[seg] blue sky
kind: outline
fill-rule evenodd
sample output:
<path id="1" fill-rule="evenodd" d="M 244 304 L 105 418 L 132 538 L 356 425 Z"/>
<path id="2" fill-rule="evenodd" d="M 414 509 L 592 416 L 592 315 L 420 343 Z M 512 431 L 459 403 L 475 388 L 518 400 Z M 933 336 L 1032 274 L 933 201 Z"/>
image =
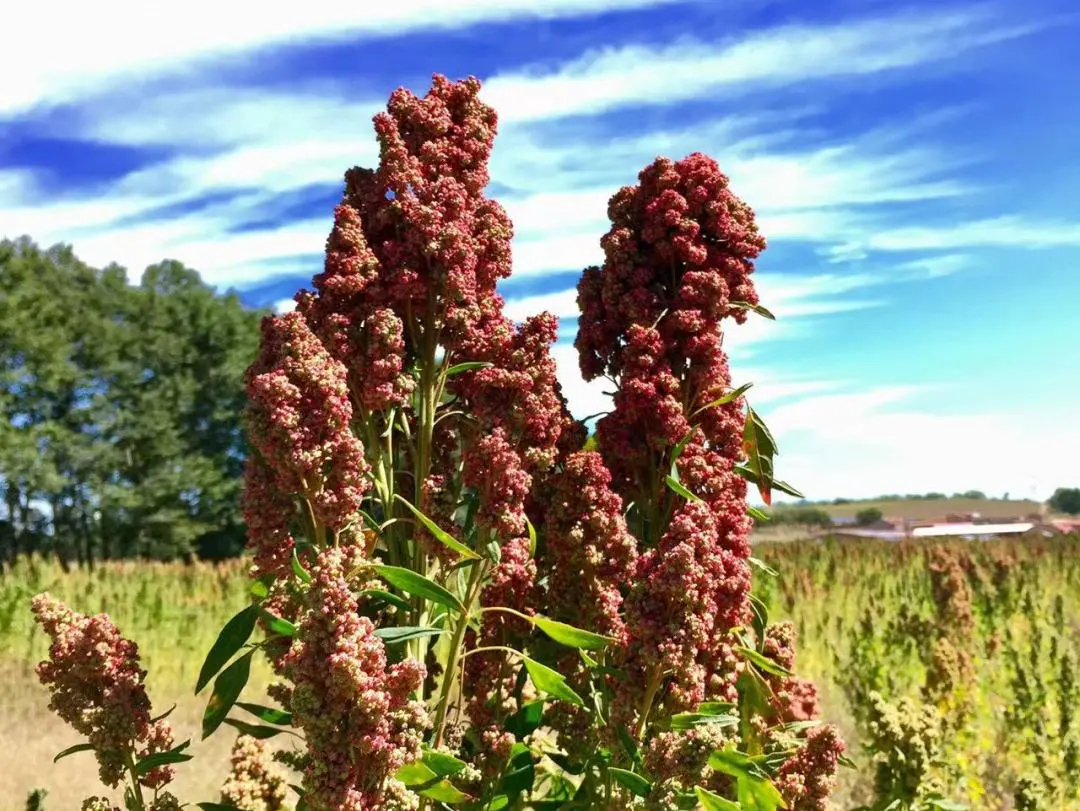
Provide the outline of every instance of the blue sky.
<path id="1" fill-rule="evenodd" d="M 704 151 L 717 158 L 737 193 L 754 207 L 769 244 L 755 276 L 764 302 L 779 318 L 733 329 L 728 339 L 735 382 L 755 381 L 754 401 L 781 441 L 778 472 L 813 498 L 970 489 L 1044 499 L 1057 485 L 1080 485 L 1080 371 L 1080 160 L 1080 93 L 1079 17 L 1061 2 L 1008 3 L 752 0 L 405 0 L 376 4 L 310 0 L 300 5 L 190 2 L 181 5 L 111 2 L 71 8 L 59 27 L 47 3 L 19 4 L 0 61 L 0 235 L 69 243 L 90 264 L 121 263 L 136 278 L 144 266 L 166 257 L 179 259 L 222 288 L 235 287 L 254 305 L 279 305 L 315 274 L 345 168 L 377 159 L 370 118 L 399 84 L 424 93 L 433 72 L 482 78 L 485 99 L 501 114 L 490 188 L 515 221 L 515 276 L 501 287 L 515 317 L 548 308 L 561 318 L 560 375 L 579 416 L 603 410 L 604 395 L 576 373 L 574 284 L 581 267 L 600 261 L 607 197 L 656 156 Z"/>

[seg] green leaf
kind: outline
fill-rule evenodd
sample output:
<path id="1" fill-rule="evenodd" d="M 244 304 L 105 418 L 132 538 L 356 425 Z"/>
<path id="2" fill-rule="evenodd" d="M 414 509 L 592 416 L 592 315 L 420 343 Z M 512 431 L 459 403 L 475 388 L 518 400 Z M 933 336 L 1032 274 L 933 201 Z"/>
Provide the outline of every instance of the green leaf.
<path id="1" fill-rule="evenodd" d="M 411 788 L 425 785 L 438 779 L 439 775 L 423 762 L 421 759 L 404 765 L 395 772 L 394 777 L 405 785 Z"/>
<path id="2" fill-rule="evenodd" d="M 407 601 L 396 595 L 390 592 L 378 589 L 364 589 L 358 592 L 358 597 L 367 597 L 374 601 L 382 601 L 405 611 L 411 610 L 411 606 Z"/>
<path id="3" fill-rule="evenodd" d="M 529 541 L 529 551 L 530 557 L 535 557 L 537 544 L 537 533 L 535 527 L 526 515 L 526 522 Z"/>
<path id="4" fill-rule="evenodd" d="M 750 756 L 731 747 L 713 752 L 708 761 L 709 766 L 736 779 L 736 788 L 739 805 L 746 811 L 773 811 L 785 807 L 783 799 L 779 792 Z"/>
<path id="5" fill-rule="evenodd" d="M 845 754 L 841 754 L 838 758 L 838 763 L 843 767 L 854 770 L 858 769 L 858 766 L 854 760 L 849 756 Z"/>
<path id="6" fill-rule="evenodd" d="M 522 656 L 524 664 L 533 683 L 537 689 L 554 697 L 579 706 L 586 706 L 581 698 L 567 683 L 564 677 L 556 671 L 526 656 Z"/>
<path id="7" fill-rule="evenodd" d="M 736 704 L 729 702 L 703 702 L 697 707 L 696 712 L 706 714 L 719 715 L 732 712 L 736 709 Z"/>
<path id="8" fill-rule="evenodd" d="M 763 522 L 767 522 L 772 520 L 772 518 L 769 514 L 750 505 L 747 505 L 747 514 L 756 521 Z"/>
<path id="9" fill-rule="evenodd" d="M 267 726 L 249 723 L 232 718 L 225 718 L 223 723 L 233 727 L 242 733 L 251 737 L 262 740 L 273 737 L 286 731 L 280 727 Z"/>
<path id="10" fill-rule="evenodd" d="M 292 551 L 291 563 L 291 567 L 294 574 L 302 583 L 310 583 L 312 579 L 311 576 L 304 568 L 298 557 L 297 549 L 294 547 Z"/>
<path id="11" fill-rule="evenodd" d="M 535 768 L 531 751 L 526 744 L 519 742 L 514 744 L 511 750 L 509 764 L 499 785 L 496 789 L 498 793 L 512 795 L 531 791 L 535 777 Z"/>
<path id="12" fill-rule="evenodd" d="M 609 637 L 577 628 L 568 624 L 539 615 L 530 616 L 529 620 L 554 641 L 572 648 L 588 650 L 601 650 L 614 640 Z"/>
<path id="13" fill-rule="evenodd" d="M 749 563 L 755 568 L 770 576 L 779 577 L 779 572 L 771 567 L 763 561 L 756 557 L 750 556 L 748 559 Z"/>
<path id="14" fill-rule="evenodd" d="M 753 386 L 753 383 L 747 383 L 726 393 L 722 396 L 696 409 L 695 414 L 711 408 L 730 403 L 742 396 Z"/>
<path id="15" fill-rule="evenodd" d="M 264 619 L 270 632 L 277 635 L 288 637 L 294 637 L 297 632 L 296 626 L 291 622 L 274 614 L 259 606 L 256 609 L 260 617 Z"/>
<path id="16" fill-rule="evenodd" d="M 422 597 L 430 601 L 464 614 L 465 608 L 458 598 L 441 586 L 423 575 L 406 568 L 388 565 L 374 565 L 370 567 L 385 581 L 407 593 Z"/>
<path id="17" fill-rule="evenodd" d="M 269 594 L 269 584 L 263 580 L 255 580 L 249 588 L 249 593 L 253 596 L 260 600 L 267 598 Z"/>
<path id="18" fill-rule="evenodd" d="M 169 717 L 176 708 L 177 706 L 175 703 L 170 709 L 162 713 L 155 717 L 151 718 L 150 723 L 153 724 L 157 722 L 165 719 Z"/>
<path id="19" fill-rule="evenodd" d="M 249 651 L 245 655 L 237 659 L 216 678 L 212 693 L 202 719 L 202 738 L 206 739 L 219 727 L 246 685 L 249 678 L 253 651 Z"/>
<path id="20" fill-rule="evenodd" d="M 641 765 L 642 759 L 637 742 L 623 726 L 617 726 L 617 735 L 625 750 L 630 758 L 632 763 L 637 766 Z"/>
<path id="21" fill-rule="evenodd" d="M 608 767 L 607 772 L 614 780 L 622 785 L 630 791 L 633 795 L 644 798 L 648 796 L 653 787 L 651 782 L 643 776 L 627 770 L 613 767 Z"/>
<path id="22" fill-rule="evenodd" d="M 671 490 L 688 501 L 693 501 L 700 502 L 701 500 L 698 496 L 693 493 L 674 477 L 668 474 L 665 478 L 665 482 Z"/>
<path id="23" fill-rule="evenodd" d="M 235 806 L 231 806 L 218 803 L 208 802 L 201 802 L 194 804 L 203 811 L 240 811 Z"/>
<path id="24" fill-rule="evenodd" d="M 793 675 L 791 672 L 763 654 L 751 648 L 743 646 L 736 646 L 735 649 L 761 670 L 772 675 L 781 676 L 789 676 Z"/>
<path id="25" fill-rule="evenodd" d="M 526 737 L 540 727 L 543 715 L 544 705 L 543 699 L 524 703 L 513 716 L 507 720 L 506 727 L 516 738 L 521 739 Z"/>
<path id="26" fill-rule="evenodd" d="M 249 640 L 254 630 L 257 616 L 257 608 L 253 605 L 249 605 L 230 619 L 222 629 L 206 657 L 199 674 L 195 690 L 196 695 L 203 690 L 208 683 Z"/>
<path id="27" fill-rule="evenodd" d="M 766 631 L 768 624 L 769 615 L 767 606 L 762 600 L 755 595 L 749 594 L 749 600 L 753 616 L 752 625 L 759 647 L 763 646 L 766 636 Z"/>
<path id="28" fill-rule="evenodd" d="M 395 494 L 395 498 L 407 507 L 433 537 L 445 546 L 458 553 L 461 557 L 476 560 L 481 559 L 478 554 L 453 537 L 441 527 L 399 494 Z"/>
<path id="29" fill-rule="evenodd" d="M 670 728 L 674 730 L 684 730 L 703 725 L 714 724 L 721 726 L 734 726 L 739 724 L 738 716 L 727 714 L 719 714 L 695 712 L 687 712 L 670 716 Z"/>
<path id="30" fill-rule="evenodd" d="M 702 787 L 695 787 L 695 792 L 702 807 L 708 811 L 740 811 L 741 807 L 739 803 L 729 800 Z"/>
<path id="31" fill-rule="evenodd" d="M 775 320 L 775 316 L 766 308 L 762 305 L 758 304 L 751 304 L 747 302 L 739 301 L 732 301 L 727 305 L 733 309 L 740 309 L 754 312 L 770 320 Z"/>
<path id="32" fill-rule="evenodd" d="M 466 794 L 455 787 L 422 761 L 416 761 L 402 767 L 395 773 L 394 777 L 412 790 L 426 797 L 448 804 L 455 804 L 465 802 L 473 799 L 470 795 Z"/>
<path id="33" fill-rule="evenodd" d="M 459 804 L 471 801 L 474 797 L 462 791 L 446 780 L 443 779 L 433 785 L 418 792 L 422 796 L 435 800 L 439 802 L 451 805 Z"/>
<path id="34" fill-rule="evenodd" d="M 775 811 L 786 807 L 783 797 L 770 780 L 751 777 L 737 780 L 737 792 L 739 804 L 744 811 Z"/>
<path id="35" fill-rule="evenodd" d="M 374 633 L 383 640 L 384 644 L 390 645 L 397 644 L 413 639 L 430 636 L 444 634 L 444 629 L 431 627 L 409 626 L 392 626 L 383 628 L 377 628 Z"/>
<path id="36" fill-rule="evenodd" d="M 89 743 L 80 743 L 67 748 L 58 753 L 54 758 L 54 763 L 72 754 L 83 751 L 94 751 L 94 746 Z"/>
<path id="37" fill-rule="evenodd" d="M 490 362 L 471 361 L 458 363 L 452 366 L 446 371 L 446 377 L 454 376 L 465 372 L 478 370 L 492 366 Z"/>
<path id="38" fill-rule="evenodd" d="M 186 741 L 168 751 L 152 754 L 134 764 L 136 773 L 139 777 L 145 776 L 152 770 L 158 767 L 192 760 L 193 756 L 184 752 L 190 745 L 190 741 Z"/>
<path id="39" fill-rule="evenodd" d="M 236 702 L 236 706 L 250 713 L 265 723 L 275 724 L 285 726 L 292 726 L 293 720 L 292 714 L 289 712 L 252 703 L 240 702 Z"/>
<path id="40" fill-rule="evenodd" d="M 453 755 L 425 747 L 422 754 L 422 762 L 427 766 L 437 775 L 444 777 L 449 777 L 465 769 L 467 764 Z"/>

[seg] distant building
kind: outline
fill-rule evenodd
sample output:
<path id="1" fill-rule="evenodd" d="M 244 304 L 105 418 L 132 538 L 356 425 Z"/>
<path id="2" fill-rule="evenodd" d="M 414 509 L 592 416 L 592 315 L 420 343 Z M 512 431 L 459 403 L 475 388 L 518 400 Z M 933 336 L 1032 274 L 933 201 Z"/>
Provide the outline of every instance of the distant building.
<path id="1" fill-rule="evenodd" d="M 1022 535 L 1033 530 L 1037 525 L 1033 522 L 985 523 L 964 522 L 966 523 L 952 523 L 929 526 L 915 527 L 911 529 L 910 537 L 917 538 L 955 537 L 975 540 L 990 539 L 996 537 Z"/>

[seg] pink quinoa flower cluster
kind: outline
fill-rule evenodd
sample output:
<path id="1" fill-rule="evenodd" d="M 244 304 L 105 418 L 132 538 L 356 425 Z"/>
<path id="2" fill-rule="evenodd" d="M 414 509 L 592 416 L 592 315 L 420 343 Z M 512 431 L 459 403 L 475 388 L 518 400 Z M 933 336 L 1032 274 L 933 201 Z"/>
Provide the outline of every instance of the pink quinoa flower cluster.
<path id="1" fill-rule="evenodd" d="M 468 715 L 474 726 L 482 729 L 500 723 L 514 708 L 511 701 L 517 668 L 504 652 L 494 651 L 471 654 L 466 662 L 465 681 L 468 697 Z M 488 584 L 481 593 L 481 603 L 487 607 L 504 606 L 528 615 L 534 614 L 537 569 L 536 562 L 530 555 L 528 539 L 518 537 L 502 546 L 500 562 L 494 567 Z M 485 612 L 478 635 L 470 632 L 470 648 L 494 645 L 519 646 L 532 630 L 529 622 L 505 612 Z"/>
<path id="2" fill-rule="evenodd" d="M 846 749 L 834 726 L 819 726 L 808 731 L 805 742 L 795 755 L 782 765 L 776 783 L 790 811 L 827 811 L 831 807 L 829 799 L 836 786 L 836 774 L 840 757 Z"/>
<path id="3" fill-rule="evenodd" d="M 48 659 L 37 666 L 39 679 L 52 692 L 49 707 L 93 745 L 102 783 L 115 789 L 126 776 L 129 759 L 140 760 L 152 754 L 169 751 L 174 745 L 171 727 L 164 719 L 154 720 L 145 687 L 146 671 L 140 667 L 137 644 L 124 638 L 106 614 L 87 616 L 74 611 L 46 592 L 33 598 L 32 609 L 37 621 L 52 641 Z M 138 781 L 142 786 L 156 790 L 171 781 L 174 771 L 166 765 L 151 770 Z"/>
<path id="4" fill-rule="evenodd" d="M 734 469 L 741 459 L 744 421 L 741 397 L 729 403 L 713 403 L 732 388 L 720 322 L 727 317 L 740 324 L 758 299 L 750 278 L 756 258 L 765 247 L 751 209 L 730 191 L 727 178 L 712 159 L 697 152 L 679 161 L 659 158 L 640 172 L 638 185 L 622 188 L 609 202 L 610 229 L 601 242 L 606 258 L 602 267 L 586 268 L 577 291 L 582 314 L 576 344 L 584 378 L 609 377 L 616 385 L 612 411 L 597 422 L 597 445 L 611 473 L 613 489 L 638 511 L 633 526 L 643 547 L 626 606 L 628 680 L 619 703 L 635 707 L 651 679 L 661 673 L 662 690 L 656 701 L 668 711 L 691 710 L 699 701 L 733 693 L 736 665 L 726 644 L 727 630 L 746 621 L 750 581 L 746 482 Z M 677 446 L 683 447 L 675 466 L 681 482 L 701 500 L 687 503 L 663 484 Z"/>
<path id="5" fill-rule="evenodd" d="M 676 512 L 658 546 L 641 555 L 635 584 L 627 603 L 627 622 L 632 638 L 627 652 L 628 690 L 642 692 L 651 673 L 660 673 L 671 679 L 665 707 L 671 712 L 689 711 L 710 697 L 707 692 L 719 642 L 729 629 L 740 622 L 745 607 L 731 596 L 744 596 L 749 584 L 745 562 L 726 548 L 713 512 L 705 502 L 687 502 Z"/>
<path id="6" fill-rule="evenodd" d="M 369 486 L 363 446 L 349 427 L 353 414 L 344 366 L 327 352 L 301 313 L 295 311 L 263 320 L 260 354 L 245 376 L 250 402 L 247 417 L 248 436 L 255 452 L 248 463 L 244 507 L 250 542 L 255 551 L 256 572 L 284 572 L 293 544 L 289 529 L 299 501 L 306 501 L 315 520 L 331 534 L 342 530 L 355 516 Z"/>
<path id="7" fill-rule="evenodd" d="M 430 91 L 422 98 L 401 87 L 392 94 L 385 110 L 373 119 L 381 153 L 377 169 L 351 168 L 327 245 L 324 271 L 313 279 L 314 291 L 297 295 L 297 313 L 306 320 L 332 357 L 343 365 L 355 412 L 364 421 L 393 406 L 405 406 L 418 381 L 408 370 L 436 349 L 449 363 L 480 362 L 488 366 L 449 378 L 445 385 L 471 421 L 443 420 L 419 485 L 422 510 L 450 531 L 457 497 L 455 484 L 459 442 L 471 457 L 467 486 L 486 491 L 481 516 L 507 541 L 523 532 L 524 500 L 530 486 L 527 477 L 551 467 L 561 430 L 569 424 L 549 350 L 557 335 L 557 320 L 545 313 L 519 326 L 504 316 L 495 284 L 510 274 L 512 225 L 501 205 L 483 194 L 489 179 L 488 165 L 497 127 L 496 112 L 479 100 L 480 83 L 474 77 L 457 83 L 435 74 Z M 503 487 L 494 489 L 496 478 L 477 474 L 492 458 L 511 475 Z M 484 448 L 471 440 L 501 435 Z M 415 435 L 418 416 L 405 409 Z M 430 550 L 438 557 L 446 553 L 433 543 Z"/>
<path id="8" fill-rule="evenodd" d="M 230 772 L 221 789 L 221 802 L 225 805 L 247 811 L 281 811 L 285 808 L 286 790 L 286 779 L 269 762 L 265 742 L 250 736 L 241 734 L 237 738 L 232 749 Z"/>
<path id="9" fill-rule="evenodd" d="M 619 647 L 626 644 L 626 630 L 622 614 L 623 590 L 629 587 L 637 566 L 637 546 L 624 521 L 622 499 L 610 489 L 611 476 L 600 455 L 594 452 L 578 452 L 568 457 L 553 478 L 554 491 L 549 498 L 545 529 L 548 583 L 545 595 L 545 611 L 554 618 L 613 637 Z"/>
<path id="10" fill-rule="evenodd" d="M 777 718 L 782 723 L 786 723 L 815 720 L 819 713 L 819 704 L 817 690 L 812 682 L 795 676 L 781 676 L 769 675 L 767 679 L 773 692 L 770 700 Z M 764 654 L 788 670 L 794 670 L 796 634 L 794 624 L 788 621 L 770 626 L 767 630 L 764 645 Z"/>
<path id="11" fill-rule="evenodd" d="M 596 434 L 623 498 L 639 497 L 647 473 L 656 466 L 655 455 L 679 441 L 690 431 L 691 419 L 705 431 L 705 438 L 721 452 L 728 450 L 726 440 L 741 432 L 740 402 L 701 409 L 731 384 L 721 346 L 721 320 L 728 316 L 741 323 L 746 314 L 732 302 L 758 303 L 750 277 L 754 260 L 765 247 L 750 208 L 730 192 L 727 179 L 712 159 L 697 152 L 678 162 L 660 158 L 640 172 L 639 185 L 624 187 L 609 202 L 610 229 L 601 242 L 606 257 L 603 267 L 586 269 L 577 290 L 582 314 L 577 340 L 582 373 L 589 380 L 605 375 L 618 381 L 614 411 L 599 421 Z"/>
<path id="12" fill-rule="evenodd" d="M 281 664 L 281 671 L 293 684 L 290 706 L 296 725 L 304 730 L 309 758 L 303 781 L 308 807 L 316 811 L 366 811 L 383 808 L 382 799 L 389 779 L 401 766 L 419 758 L 420 746 L 427 722 L 423 706 L 409 698 L 424 680 L 424 665 L 410 659 L 388 666 L 385 648 L 371 621 L 360 613 L 346 576 L 357 560 L 346 548 L 331 547 L 321 552 L 312 567 L 308 607 L 299 619 L 297 636 Z"/>

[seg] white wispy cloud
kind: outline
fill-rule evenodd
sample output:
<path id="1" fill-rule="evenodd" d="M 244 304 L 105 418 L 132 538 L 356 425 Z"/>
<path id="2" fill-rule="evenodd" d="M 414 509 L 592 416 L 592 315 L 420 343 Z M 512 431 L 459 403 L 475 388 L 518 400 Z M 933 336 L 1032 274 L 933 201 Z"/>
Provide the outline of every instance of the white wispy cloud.
<path id="1" fill-rule="evenodd" d="M 57 21 L 57 8 L 43 3 L 21 3 L 4 12 L 8 30 L 24 32 L 24 36 L 8 36 L 0 53 L 0 75 L 19 78 L 0 84 L 0 113 L 16 112 L 38 105 L 56 105 L 90 94 L 112 83 L 133 78 L 141 82 L 160 75 L 185 75 L 224 59 L 266 58 L 266 48 L 293 44 L 341 41 L 367 35 L 393 35 L 427 29 L 457 29 L 480 23 L 519 19 L 539 21 L 670 4 L 680 0 L 485 0 L 400 0 L 390 3 L 350 3 L 337 0 L 307 0 L 299 14 L 296 6 L 239 0 L 227 3 L 193 0 L 181 4 L 147 3 L 136 0 L 104 0 L 93 4 L 69 4 L 64 7 L 62 23 Z M 42 37 L 34 34 L 47 32 L 48 55 L 42 59 Z"/>
<path id="2" fill-rule="evenodd" d="M 985 7 L 932 9 L 923 7 L 886 17 L 871 17 L 829 25 L 790 25 L 724 41 L 707 43 L 689 39 L 660 47 L 643 45 L 616 46 L 599 49 L 554 69 L 532 68 L 494 78 L 488 85 L 488 96 L 507 120 L 547 119 L 578 114 L 594 115 L 629 105 L 668 104 L 723 92 L 746 93 L 762 88 L 816 80 L 871 75 L 947 60 L 971 50 L 1023 36 L 1036 28 L 1002 23 Z"/>

